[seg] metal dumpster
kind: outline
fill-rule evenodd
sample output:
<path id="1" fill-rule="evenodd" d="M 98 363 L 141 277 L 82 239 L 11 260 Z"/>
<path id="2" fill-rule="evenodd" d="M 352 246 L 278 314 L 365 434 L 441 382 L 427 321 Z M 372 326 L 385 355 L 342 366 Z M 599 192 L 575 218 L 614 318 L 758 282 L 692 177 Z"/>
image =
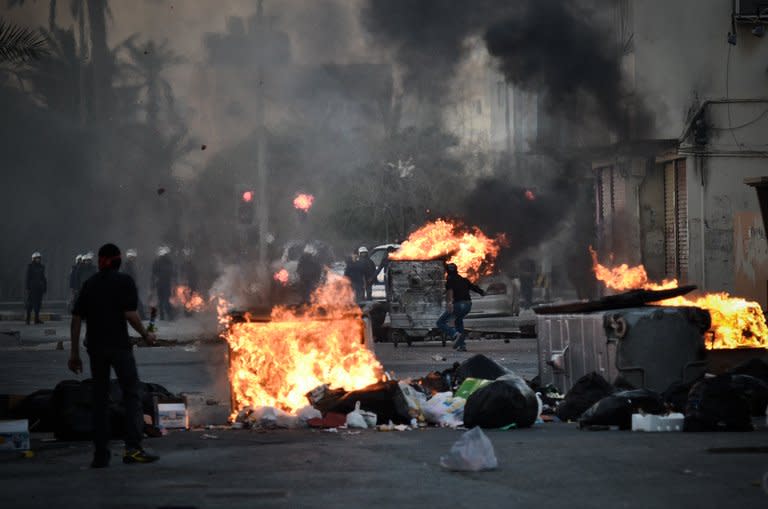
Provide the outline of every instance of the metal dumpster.
<path id="1" fill-rule="evenodd" d="M 542 384 L 553 384 L 562 391 L 567 391 L 583 375 L 595 371 L 613 383 L 619 376 L 635 387 L 642 387 L 661 392 L 675 382 L 687 382 L 702 376 L 707 366 L 704 334 L 709 327 L 709 313 L 696 307 L 668 307 L 642 306 L 633 308 L 596 311 L 586 313 L 538 315 L 537 320 L 539 373 Z"/>
<path id="2" fill-rule="evenodd" d="M 387 281 L 387 300 L 389 305 L 390 333 L 394 346 L 403 341 L 409 344 L 415 339 L 425 337 L 435 332 L 437 320 L 444 310 L 445 286 L 445 270 L 443 260 L 415 261 L 391 260 L 389 263 Z"/>

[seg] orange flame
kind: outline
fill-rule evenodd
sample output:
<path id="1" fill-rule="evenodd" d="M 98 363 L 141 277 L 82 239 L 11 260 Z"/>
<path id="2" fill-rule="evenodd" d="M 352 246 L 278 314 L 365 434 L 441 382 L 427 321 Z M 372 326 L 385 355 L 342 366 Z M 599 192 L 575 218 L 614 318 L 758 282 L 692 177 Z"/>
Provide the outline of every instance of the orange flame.
<path id="1" fill-rule="evenodd" d="M 360 389 L 378 381 L 384 370 L 373 354 L 362 344 L 363 326 L 361 310 L 355 303 L 353 291 L 347 279 L 327 271 L 326 282 L 314 292 L 310 305 L 300 311 L 279 307 L 273 308 L 270 322 L 231 323 L 223 335 L 231 348 L 229 373 L 234 399 L 233 416 L 247 406 L 272 406 L 293 413 L 308 404 L 305 394 L 323 384 L 348 390 Z"/>
<path id="2" fill-rule="evenodd" d="M 171 303 L 175 306 L 180 307 L 184 307 L 186 311 L 193 312 L 199 312 L 205 307 L 206 303 L 205 299 L 198 293 L 193 291 L 188 286 L 180 285 L 174 289 L 174 294 L 171 298 Z"/>
<path id="3" fill-rule="evenodd" d="M 700 296 L 679 296 L 654 303 L 663 306 L 693 306 L 706 310 L 710 313 L 712 325 L 710 331 L 713 341 L 706 343 L 709 349 L 757 348 L 768 348 L 768 329 L 761 306 L 755 302 L 732 296 L 724 292 L 710 293 Z M 644 265 L 630 267 L 626 264 L 611 268 L 598 264 L 596 252 L 590 247 L 595 275 L 607 288 L 622 291 L 636 289 L 661 290 L 679 287 L 677 280 L 664 280 L 660 283 L 649 282 Z"/>
<path id="4" fill-rule="evenodd" d="M 433 222 L 428 223 L 412 233 L 402 244 L 400 249 L 390 255 L 392 260 L 431 260 L 445 257 L 449 263 L 453 263 L 457 265 L 459 273 L 474 281 L 481 276 L 492 273 L 495 260 L 505 239 L 501 236 L 492 239 L 488 237 L 477 227 L 465 227 L 459 223 L 446 220 L 439 219 Z"/>
<path id="5" fill-rule="evenodd" d="M 314 200 L 314 196 L 310 194 L 300 193 L 294 198 L 293 203 L 294 207 L 299 210 L 306 212 L 312 207 Z"/>
<path id="6" fill-rule="evenodd" d="M 592 247 L 588 247 L 590 252 L 593 264 L 593 270 L 598 280 L 604 283 L 606 287 L 613 290 L 624 291 L 636 289 L 657 290 L 669 289 L 678 287 L 678 283 L 676 279 L 668 280 L 664 280 L 660 283 L 654 283 L 649 281 L 646 271 L 643 265 L 633 267 L 623 264 L 610 268 L 603 265 L 598 262 L 596 251 Z"/>
<path id="7" fill-rule="evenodd" d="M 289 272 L 284 268 L 277 272 L 273 275 L 273 279 L 279 283 L 284 286 L 288 286 L 287 285 L 289 281 Z"/>

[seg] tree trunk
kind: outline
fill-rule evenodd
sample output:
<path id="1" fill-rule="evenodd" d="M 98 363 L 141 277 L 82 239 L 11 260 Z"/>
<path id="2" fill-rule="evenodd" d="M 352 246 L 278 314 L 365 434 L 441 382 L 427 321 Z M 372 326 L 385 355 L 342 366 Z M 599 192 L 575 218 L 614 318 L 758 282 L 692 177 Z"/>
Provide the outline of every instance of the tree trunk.
<path id="1" fill-rule="evenodd" d="M 109 119 L 111 111 L 110 101 L 112 82 L 112 65 L 107 44 L 106 25 L 106 0 L 87 0 L 90 34 L 92 71 L 92 116 L 101 121 Z"/>
<path id="2" fill-rule="evenodd" d="M 49 32 L 53 33 L 56 26 L 56 21 L 55 23 L 56 16 L 56 12 L 57 0 L 50 0 L 49 9 Z"/>

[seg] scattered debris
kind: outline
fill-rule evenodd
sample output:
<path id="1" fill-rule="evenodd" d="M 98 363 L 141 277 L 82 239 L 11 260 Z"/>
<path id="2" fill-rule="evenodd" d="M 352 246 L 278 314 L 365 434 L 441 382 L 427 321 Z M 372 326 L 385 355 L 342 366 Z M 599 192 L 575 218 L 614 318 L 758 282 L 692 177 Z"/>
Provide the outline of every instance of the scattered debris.
<path id="1" fill-rule="evenodd" d="M 202 440 L 203 439 L 210 440 L 214 440 L 220 438 L 216 435 L 210 434 L 204 433 L 206 434 L 201 435 Z"/>
<path id="2" fill-rule="evenodd" d="M 453 471 L 469 471 L 474 472 L 486 470 L 492 470 L 498 468 L 498 461 L 495 455 L 492 443 L 479 427 L 475 427 L 462 435 L 459 439 L 451 448 L 449 454 L 440 458 L 440 465 L 444 468 Z"/>

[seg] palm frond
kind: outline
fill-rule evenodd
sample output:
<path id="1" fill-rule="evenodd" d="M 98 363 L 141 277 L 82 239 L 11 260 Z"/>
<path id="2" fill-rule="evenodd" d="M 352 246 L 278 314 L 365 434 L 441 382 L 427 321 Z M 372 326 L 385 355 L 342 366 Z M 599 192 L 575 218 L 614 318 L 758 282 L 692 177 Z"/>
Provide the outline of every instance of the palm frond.
<path id="1" fill-rule="evenodd" d="M 48 39 L 36 30 L 29 29 L 0 19 L 0 62 L 22 63 L 32 59 L 38 59 L 42 56 L 48 54 Z"/>

